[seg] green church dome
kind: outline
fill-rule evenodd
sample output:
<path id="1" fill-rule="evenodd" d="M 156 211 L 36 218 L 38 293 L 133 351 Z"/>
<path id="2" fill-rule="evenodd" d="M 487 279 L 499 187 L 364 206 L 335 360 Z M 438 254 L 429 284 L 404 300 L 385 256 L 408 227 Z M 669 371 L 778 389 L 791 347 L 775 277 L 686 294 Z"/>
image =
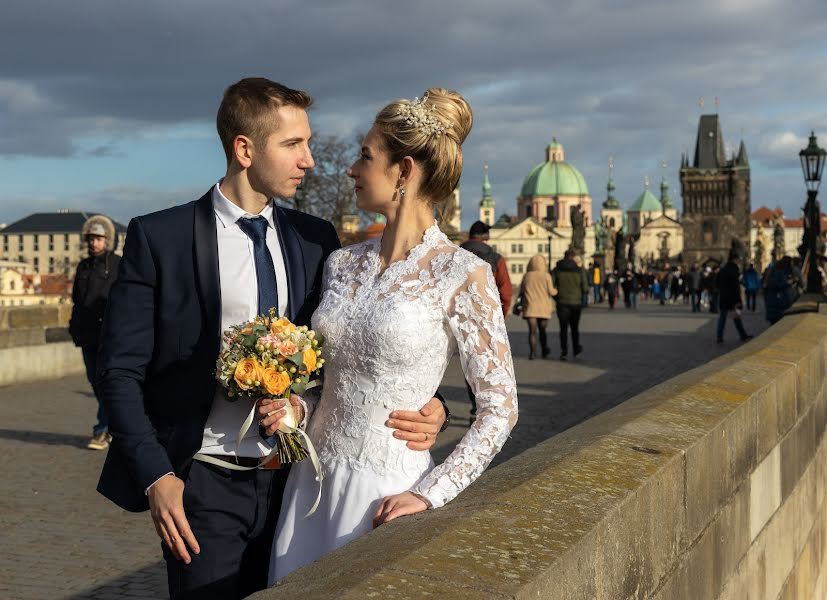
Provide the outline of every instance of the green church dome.
<path id="1" fill-rule="evenodd" d="M 629 212 L 662 212 L 663 208 L 661 202 L 651 193 L 647 187 L 644 191 L 635 201 L 629 209 Z"/>
<path id="2" fill-rule="evenodd" d="M 525 179 L 521 191 L 521 196 L 583 196 L 589 193 L 584 177 L 577 169 L 562 159 L 563 153 L 562 146 L 555 140 L 547 149 L 548 160 L 533 167 Z"/>

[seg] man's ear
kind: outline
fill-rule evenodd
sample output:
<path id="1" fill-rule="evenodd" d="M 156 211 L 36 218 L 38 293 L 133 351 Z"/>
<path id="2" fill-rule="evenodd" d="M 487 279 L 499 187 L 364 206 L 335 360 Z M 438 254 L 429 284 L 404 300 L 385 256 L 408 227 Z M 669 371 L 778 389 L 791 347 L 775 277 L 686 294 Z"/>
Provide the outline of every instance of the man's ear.
<path id="1" fill-rule="evenodd" d="M 233 141 L 233 155 L 236 162 L 243 168 L 249 168 L 252 162 L 254 151 L 254 145 L 251 139 L 242 135 L 237 135 Z"/>

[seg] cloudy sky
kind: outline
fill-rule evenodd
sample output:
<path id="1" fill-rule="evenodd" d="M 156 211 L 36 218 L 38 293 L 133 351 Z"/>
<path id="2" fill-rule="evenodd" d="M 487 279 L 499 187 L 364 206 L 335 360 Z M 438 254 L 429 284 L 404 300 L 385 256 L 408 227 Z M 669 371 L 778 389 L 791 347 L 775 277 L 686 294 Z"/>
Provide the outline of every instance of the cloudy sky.
<path id="1" fill-rule="evenodd" d="M 317 100 L 310 119 L 317 132 L 347 136 L 367 129 L 376 110 L 393 98 L 417 96 L 434 84 L 464 93 L 475 112 L 475 126 L 465 145 L 465 170 L 461 184 L 465 227 L 476 218 L 484 160 L 488 161 L 498 213 L 513 211 L 522 180 L 554 136 L 565 146 L 566 159 L 583 172 L 596 205 L 604 200 L 608 157 L 614 156 L 617 197 L 627 207 L 641 191 L 647 174 L 657 186 L 665 159 L 673 198 L 679 201 L 678 168 L 682 151 L 694 149 L 700 97 L 705 98 L 705 112 L 714 112 L 717 96 L 726 144 L 736 150 L 743 135 L 752 165 L 752 208 L 765 204 L 795 214 L 803 203 L 805 193 L 797 155 L 812 128 L 827 145 L 827 5 L 824 0 L 558 0 L 421 0 L 406 3 L 382 1 L 252 0 L 237 2 L 194 0 L 123 2 L 99 0 L 4 0 L 0 32 L 0 222 L 11 222 L 29 213 L 64 208 L 107 212 L 120 220 L 196 198 L 223 174 L 224 159 L 212 122 L 224 87 L 243 76 L 262 75 L 311 92 Z"/>

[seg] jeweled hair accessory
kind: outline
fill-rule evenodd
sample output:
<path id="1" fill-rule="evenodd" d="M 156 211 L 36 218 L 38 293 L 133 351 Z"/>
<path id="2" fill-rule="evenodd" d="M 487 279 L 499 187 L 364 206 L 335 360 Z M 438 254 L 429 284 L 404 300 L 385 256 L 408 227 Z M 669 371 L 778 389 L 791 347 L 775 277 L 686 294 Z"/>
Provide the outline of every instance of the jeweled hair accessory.
<path id="1" fill-rule="evenodd" d="M 426 103 L 428 97 L 427 93 L 422 99 L 416 98 L 412 101 L 402 105 L 397 111 L 397 115 L 404 117 L 404 122 L 409 125 L 415 127 L 425 134 L 431 137 L 439 137 L 452 127 L 452 122 L 444 123 L 437 119 L 433 114 L 433 106 Z"/>

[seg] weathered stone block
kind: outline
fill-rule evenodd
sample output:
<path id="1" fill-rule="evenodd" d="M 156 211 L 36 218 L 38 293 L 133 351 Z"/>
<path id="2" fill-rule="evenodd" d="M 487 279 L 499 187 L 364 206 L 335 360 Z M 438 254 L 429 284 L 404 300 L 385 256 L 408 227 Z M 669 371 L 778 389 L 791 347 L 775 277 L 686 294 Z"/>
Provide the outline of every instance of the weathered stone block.
<path id="1" fill-rule="evenodd" d="M 8 317 L 8 328 L 14 329 L 57 326 L 61 325 L 60 320 L 60 308 L 57 306 L 33 306 L 31 307 L 20 307 L 9 310 Z"/>
<path id="2" fill-rule="evenodd" d="M 13 348 L 21 346 L 33 346 L 45 343 L 44 329 L 40 328 L 27 328 L 25 329 L 0 330 L 0 349 Z"/>
<path id="3" fill-rule="evenodd" d="M 68 328 L 64 327 L 50 327 L 45 329 L 45 343 L 69 342 L 72 341 Z"/>

